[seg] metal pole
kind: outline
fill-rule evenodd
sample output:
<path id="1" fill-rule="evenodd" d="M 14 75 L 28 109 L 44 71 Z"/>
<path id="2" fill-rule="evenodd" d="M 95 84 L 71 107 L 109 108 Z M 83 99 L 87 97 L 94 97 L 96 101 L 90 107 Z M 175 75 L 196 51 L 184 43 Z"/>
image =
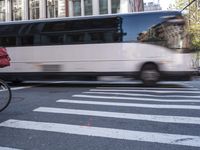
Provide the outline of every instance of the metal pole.
<path id="1" fill-rule="evenodd" d="M 192 0 L 194 1 L 190 2 L 190 0 L 189 0 L 189 4 L 184 7 L 181 11 L 182 12 L 183 11 L 197 0 Z"/>

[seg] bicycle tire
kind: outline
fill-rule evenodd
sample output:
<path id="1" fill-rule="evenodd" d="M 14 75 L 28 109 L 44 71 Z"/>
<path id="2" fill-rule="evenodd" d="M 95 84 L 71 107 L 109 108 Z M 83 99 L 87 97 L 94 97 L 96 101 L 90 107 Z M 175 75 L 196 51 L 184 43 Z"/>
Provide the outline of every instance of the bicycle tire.
<path id="1" fill-rule="evenodd" d="M 0 79 L 0 112 L 7 108 L 11 101 L 11 99 L 12 95 L 11 90 L 7 83 L 4 81 Z"/>

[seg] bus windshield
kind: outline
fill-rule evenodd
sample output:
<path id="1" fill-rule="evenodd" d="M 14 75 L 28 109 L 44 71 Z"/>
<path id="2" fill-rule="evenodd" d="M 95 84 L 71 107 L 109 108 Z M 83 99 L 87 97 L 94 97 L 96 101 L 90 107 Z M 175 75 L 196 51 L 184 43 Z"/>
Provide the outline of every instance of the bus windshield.
<path id="1" fill-rule="evenodd" d="M 187 27 L 186 22 L 183 16 L 167 16 L 163 22 L 158 24 L 151 27 L 146 31 L 143 32 L 138 35 L 138 41 L 148 43 L 154 44 L 166 47 L 173 50 L 177 50 L 179 52 L 190 52 L 191 50 L 191 42 L 189 33 L 187 31 Z"/>

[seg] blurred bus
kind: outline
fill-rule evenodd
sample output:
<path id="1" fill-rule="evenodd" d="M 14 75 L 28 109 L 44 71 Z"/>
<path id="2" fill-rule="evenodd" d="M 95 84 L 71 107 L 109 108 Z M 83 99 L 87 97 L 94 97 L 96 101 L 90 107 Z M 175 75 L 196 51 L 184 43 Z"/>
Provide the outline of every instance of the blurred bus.
<path id="1" fill-rule="evenodd" d="M 125 14 L 117 14 L 98 16 L 94 16 L 67 18 L 62 18 L 38 20 L 11 22 L 0 23 L 0 47 L 6 47 L 11 58 L 11 66 L 0 70 L 0 78 L 11 81 L 38 80 L 62 80 L 71 77 L 89 77 L 88 78 L 103 76 L 126 76 L 141 80 L 146 84 L 153 84 L 161 80 L 188 80 L 194 72 L 192 64 L 192 51 L 190 44 L 189 36 L 186 31 L 186 23 L 181 13 L 177 11 L 160 11 L 156 12 L 145 12 Z"/>

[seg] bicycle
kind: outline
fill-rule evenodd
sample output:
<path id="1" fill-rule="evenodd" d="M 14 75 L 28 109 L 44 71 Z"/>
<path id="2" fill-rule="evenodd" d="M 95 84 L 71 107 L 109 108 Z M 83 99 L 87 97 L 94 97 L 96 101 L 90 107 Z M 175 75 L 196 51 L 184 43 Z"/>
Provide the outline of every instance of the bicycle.
<path id="1" fill-rule="evenodd" d="M 11 90 L 7 83 L 4 81 L 0 79 L 0 112 L 1 112 L 6 108 L 7 108 L 11 101 L 11 99 L 12 95 Z"/>

